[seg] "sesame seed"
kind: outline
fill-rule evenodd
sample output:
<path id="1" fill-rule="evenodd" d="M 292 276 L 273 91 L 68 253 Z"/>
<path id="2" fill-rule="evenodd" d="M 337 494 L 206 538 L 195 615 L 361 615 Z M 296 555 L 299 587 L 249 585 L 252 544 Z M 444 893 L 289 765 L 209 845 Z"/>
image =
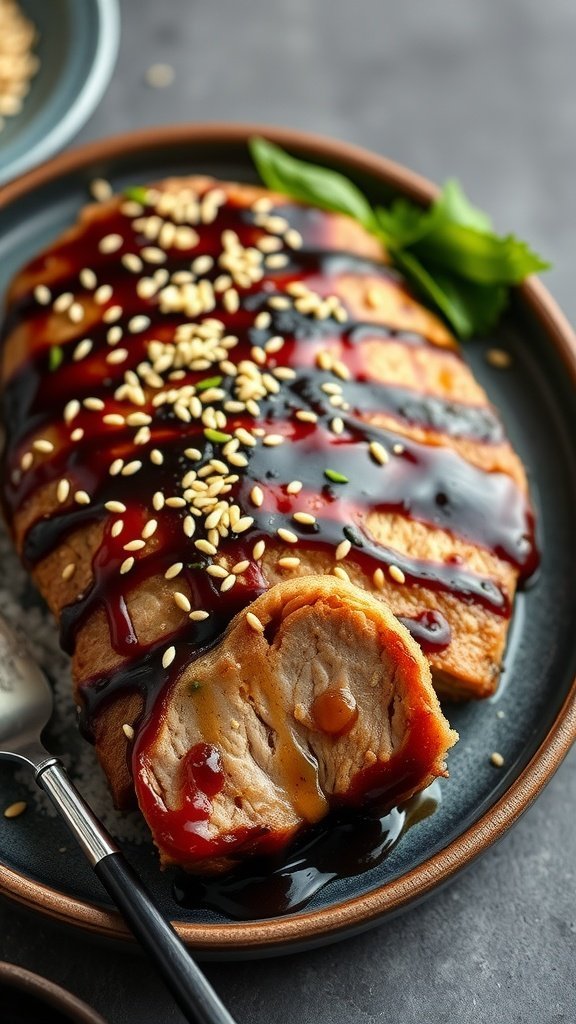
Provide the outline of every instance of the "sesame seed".
<path id="1" fill-rule="evenodd" d="M 124 723 L 122 726 L 122 730 L 127 739 L 130 741 L 134 740 L 135 733 L 134 729 L 129 723 Z"/>
<path id="2" fill-rule="evenodd" d="M 106 362 L 110 364 L 118 364 L 126 360 L 129 354 L 127 349 L 117 349 L 107 354 L 106 358 Z M 110 329 L 114 331 L 114 328 Z"/>
<path id="3" fill-rule="evenodd" d="M 174 578 L 181 572 L 184 566 L 182 562 L 178 562 L 172 564 L 166 571 L 164 575 L 167 580 Z"/>
<path id="4" fill-rule="evenodd" d="M 369 450 L 370 454 L 374 460 L 381 465 L 385 464 L 389 461 L 389 457 L 388 453 L 381 443 L 373 440 L 369 445 Z"/>
<path id="5" fill-rule="evenodd" d="M 330 424 L 330 428 L 332 432 L 336 435 L 341 435 L 344 430 L 344 424 L 343 420 L 339 417 L 334 417 Z"/>
<path id="6" fill-rule="evenodd" d="M 77 428 L 72 431 L 70 435 L 70 439 L 74 442 L 76 442 L 82 439 L 84 435 L 84 430 L 81 428 Z"/>
<path id="7" fill-rule="evenodd" d="M 306 525 L 314 525 L 316 522 L 316 517 L 308 512 L 299 511 L 294 513 L 292 518 L 297 522 Z"/>
<path id="8" fill-rule="evenodd" d="M 191 612 L 191 605 L 189 600 L 187 596 L 183 593 L 178 591 L 173 593 L 173 598 L 175 603 L 179 608 L 187 613 Z"/>
<path id="9" fill-rule="evenodd" d="M 166 669 L 172 664 L 174 660 L 176 655 L 176 651 L 175 647 L 171 644 L 164 652 L 162 658 L 162 667 Z"/>
<path id="10" fill-rule="evenodd" d="M 278 536 L 287 543 L 293 544 L 298 543 L 298 538 L 296 534 L 285 528 L 281 527 L 276 530 Z"/>
<path id="11" fill-rule="evenodd" d="M 67 312 L 74 300 L 74 295 L 70 292 L 63 292 L 53 301 L 53 308 L 54 312 L 59 313 Z"/>
<path id="12" fill-rule="evenodd" d="M 391 578 L 396 582 L 400 584 L 405 584 L 405 574 L 398 566 L 394 565 L 390 565 L 388 570 Z"/>
<path id="13" fill-rule="evenodd" d="M 76 345 L 72 354 L 72 360 L 78 362 L 85 358 L 90 352 L 92 350 L 93 344 L 92 340 L 87 338 L 83 339 Z"/>
<path id="14" fill-rule="evenodd" d="M 106 323 L 112 323 L 116 321 L 122 317 L 123 311 L 121 305 L 116 304 L 107 308 L 102 315 L 102 320 Z"/>
<path id="15" fill-rule="evenodd" d="M 271 315 L 268 311 L 264 310 L 257 314 L 254 323 L 255 328 L 261 330 L 267 329 L 270 325 L 272 320 Z"/>
<path id="16" fill-rule="evenodd" d="M 239 575 L 246 571 L 250 564 L 249 560 L 245 559 L 236 563 L 232 568 L 232 574 Z"/>
<path id="17" fill-rule="evenodd" d="M 254 485 L 250 493 L 250 498 L 253 504 L 257 507 L 261 507 L 263 503 L 264 497 L 262 489 L 258 485 Z"/>
<path id="18" fill-rule="evenodd" d="M 82 305 L 78 302 L 74 302 L 68 309 L 68 317 L 72 323 L 79 323 L 84 317 L 84 309 Z"/>
<path id="19" fill-rule="evenodd" d="M 289 262 L 289 258 L 286 254 L 279 252 L 281 253 L 274 253 L 267 256 L 266 261 L 266 266 L 271 269 L 279 269 L 285 267 Z"/>
<path id="20" fill-rule="evenodd" d="M 40 284 L 34 288 L 34 296 L 37 302 L 41 305 L 46 305 L 50 304 L 52 297 L 51 293 L 49 289 L 46 285 Z"/>
<path id="21" fill-rule="evenodd" d="M 335 556 L 336 560 L 341 560 L 345 558 L 349 553 L 351 549 L 351 543 L 349 540 L 345 539 L 338 544 L 335 551 Z"/>
<path id="22" fill-rule="evenodd" d="M 146 83 L 153 88 L 165 88 L 171 85 L 175 76 L 174 68 L 170 65 L 165 63 L 153 63 L 147 70 L 145 74 Z"/>
<path id="23" fill-rule="evenodd" d="M 23 455 L 21 459 L 20 464 L 22 470 L 27 471 L 32 466 L 34 459 L 33 453 L 28 451 Z"/>
<path id="24" fill-rule="evenodd" d="M 122 502 L 115 500 L 109 500 L 104 504 L 105 509 L 113 513 L 122 514 L 126 512 L 126 506 Z"/>
<path id="25" fill-rule="evenodd" d="M 250 611 L 246 612 L 246 621 L 248 626 L 254 631 L 258 633 L 263 633 L 265 628 L 263 624 L 256 614 Z"/>
<path id="26" fill-rule="evenodd" d="M 293 480 L 288 484 L 286 489 L 288 494 L 293 495 L 297 495 L 302 489 L 303 485 L 301 481 L 297 480 Z"/>
<path id="27" fill-rule="evenodd" d="M 404 445 L 400 443 L 395 443 L 393 446 L 393 452 L 398 455 L 404 453 L 405 449 Z"/>
<path id="28" fill-rule="evenodd" d="M 261 539 L 254 544 L 252 552 L 252 556 L 255 561 L 261 560 L 265 550 L 265 541 Z"/>
<path id="29" fill-rule="evenodd" d="M 154 264 L 160 264 L 166 261 L 166 253 L 160 248 L 153 246 L 145 246 L 140 250 L 140 255 L 146 262 Z"/>
<path id="30" fill-rule="evenodd" d="M 66 479 L 61 479 L 58 484 L 57 489 L 57 496 L 58 502 L 62 504 L 68 499 L 70 492 L 71 487 L 70 482 Z"/>
<path id="31" fill-rule="evenodd" d="M 48 440 L 43 438 L 33 441 L 33 448 L 39 452 L 48 454 L 54 451 L 54 444 Z"/>
<path id="32" fill-rule="evenodd" d="M 153 496 L 152 503 L 155 511 L 161 511 L 165 503 L 165 499 L 163 493 L 160 491 L 156 491 Z"/>
<path id="33" fill-rule="evenodd" d="M 118 325 L 114 325 L 107 330 L 106 337 L 107 343 L 112 346 L 118 343 L 121 339 L 123 335 L 122 328 Z"/>
<path id="34" fill-rule="evenodd" d="M 135 539 L 130 541 L 123 545 L 123 550 L 128 551 L 137 551 L 143 549 L 145 546 L 145 541 L 141 539 Z"/>
<path id="35" fill-rule="evenodd" d="M 253 525 L 254 521 L 253 517 L 248 516 L 244 516 L 236 520 L 236 521 L 232 526 L 233 531 L 238 534 L 244 532 L 248 529 Z"/>
<path id="36" fill-rule="evenodd" d="M 377 589 L 382 590 L 384 589 L 385 581 L 383 570 L 381 568 L 377 568 L 373 574 L 373 582 Z"/>
<path id="37" fill-rule="evenodd" d="M 100 241 L 98 247 L 99 251 L 104 254 L 110 254 L 117 251 L 122 246 L 123 242 L 122 236 L 116 233 L 112 233 L 103 237 Z"/>
<path id="38" fill-rule="evenodd" d="M 135 564 L 135 560 L 133 556 L 129 556 L 129 557 L 125 559 L 122 563 L 120 567 L 120 574 L 125 574 L 129 572 Z"/>
<path id="39" fill-rule="evenodd" d="M 83 268 L 79 274 L 79 278 L 80 282 L 85 289 L 91 291 L 97 288 L 97 278 L 95 272 L 90 268 Z"/>
<path id="40" fill-rule="evenodd" d="M 272 447 L 278 446 L 284 443 L 285 439 L 283 435 L 277 434 L 266 434 L 263 438 L 262 442 L 265 446 Z"/>
<path id="41" fill-rule="evenodd" d="M 197 257 L 192 261 L 191 266 L 192 271 L 196 274 L 201 275 L 210 271 L 214 265 L 214 261 L 212 257 L 208 255 L 202 255 Z"/>
<path id="42" fill-rule="evenodd" d="M 296 557 L 286 556 L 278 559 L 278 565 L 283 568 L 294 569 L 292 568 L 297 568 L 300 563 L 300 558 Z"/>
<path id="43" fill-rule="evenodd" d="M 153 536 L 157 529 L 158 523 L 157 519 L 150 519 L 145 525 L 142 530 L 141 534 L 142 538 L 147 539 Z"/>
<path id="44" fill-rule="evenodd" d="M 133 253 L 124 253 L 121 258 L 122 263 L 125 268 L 134 273 L 140 273 L 143 268 L 143 263 L 139 256 Z"/>
<path id="45" fill-rule="evenodd" d="M 119 475 L 124 465 L 124 460 L 120 458 L 116 458 L 111 464 L 109 468 L 109 475 L 114 476 Z"/>
<path id="46" fill-rule="evenodd" d="M 100 398 L 94 397 L 89 397 L 83 400 L 84 407 L 92 411 L 101 411 L 105 408 L 105 403 Z"/>
<path id="47" fill-rule="evenodd" d="M 189 616 L 190 620 L 195 621 L 203 621 L 209 617 L 209 613 L 204 610 L 196 610 L 191 612 Z"/>
<path id="48" fill-rule="evenodd" d="M 150 461 L 156 465 L 162 465 L 164 461 L 164 457 L 162 453 L 159 449 L 152 449 L 150 452 Z"/>
<path id="49" fill-rule="evenodd" d="M 222 579 L 226 578 L 229 574 L 228 570 L 222 566 L 216 564 L 212 564 L 207 567 L 206 571 L 209 575 L 213 577 Z"/>
<path id="50" fill-rule="evenodd" d="M 111 536 L 115 538 L 119 536 L 122 532 L 124 527 L 124 523 L 121 519 L 114 522 L 111 528 Z"/>
<path id="51" fill-rule="evenodd" d="M 194 544 L 197 549 L 203 553 L 210 555 L 215 555 L 218 549 L 206 539 L 201 538 L 195 541 Z"/>
<path id="52" fill-rule="evenodd" d="M 268 301 L 268 304 L 271 308 L 284 310 L 285 309 L 289 309 L 291 304 L 289 299 L 287 297 L 280 295 L 276 296 L 272 296 Z"/>
<path id="53" fill-rule="evenodd" d="M 121 473 L 124 476 L 129 476 L 133 475 L 140 470 L 142 466 L 142 462 L 138 460 L 134 460 L 127 464 L 122 468 Z"/>
<path id="54" fill-rule="evenodd" d="M 332 570 L 332 574 L 338 578 L 346 582 L 350 583 L 350 578 L 348 574 L 343 567 L 339 566 L 335 566 Z"/>
<path id="55" fill-rule="evenodd" d="M 5 818 L 10 819 L 16 818 L 20 816 L 25 811 L 27 807 L 27 803 L 24 801 L 17 801 L 5 808 L 3 814 Z"/>
<path id="56" fill-rule="evenodd" d="M 151 321 L 149 317 L 145 315 L 138 315 L 131 318 L 128 322 L 127 328 L 132 333 L 140 333 L 147 329 L 150 325 Z"/>
<path id="57" fill-rule="evenodd" d="M 298 420 L 304 422 L 316 423 L 318 420 L 318 416 L 314 412 L 306 410 L 298 410 L 295 415 Z"/>
<path id="58" fill-rule="evenodd" d="M 487 362 L 493 367 L 501 369 L 509 368 L 512 363 L 511 355 L 503 349 L 495 348 L 491 348 L 487 350 L 485 357 Z"/>
<path id="59" fill-rule="evenodd" d="M 295 229 L 291 228 L 285 232 L 284 237 L 286 243 L 290 248 L 295 249 L 300 249 L 303 244 L 303 240 L 302 235 Z"/>
<path id="60" fill-rule="evenodd" d="M 202 458 L 202 453 L 198 449 L 194 448 L 188 448 L 184 450 L 184 455 L 189 459 L 196 461 Z"/>
<path id="61" fill-rule="evenodd" d="M 228 288 L 224 293 L 222 297 L 223 304 L 227 312 L 233 314 L 238 311 L 240 303 L 239 296 L 236 290 L 232 288 Z"/>
<path id="62" fill-rule="evenodd" d="M 76 564 L 70 561 L 63 569 L 61 574 L 61 578 L 65 581 L 70 580 L 74 574 L 76 570 Z"/>
<path id="63" fill-rule="evenodd" d="M 194 534 L 195 530 L 195 523 L 193 517 L 189 515 L 184 518 L 183 525 L 183 531 L 187 537 L 191 538 Z"/>
<path id="64" fill-rule="evenodd" d="M 100 178 L 96 178 L 91 181 L 89 188 L 91 196 L 96 200 L 101 202 L 107 200 L 112 196 L 113 192 L 111 184 L 106 179 Z"/>
<path id="65" fill-rule="evenodd" d="M 93 297 L 95 302 L 100 305 L 104 304 L 109 301 L 112 296 L 113 292 L 111 285 L 107 284 L 103 284 L 96 289 Z"/>
<path id="66" fill-rule="evenodd" d="M 220 586 L 220 592 L 222 593 L 226 592 L 231 589 L 235 585 L 236 581 L 236 575 L 230 574 L 223 580 Z"/>
<path id="67" fill-rule="evenodd" d="M 86 505 L 90 504 L 91 500 L 87 492 L 83 490 L 79 490 L 75 492 L 74 497 L 75 502 L 82 505 Z"/>
<path id="68" fill-rule="evenodd" d="M 504 758 L 501 753 L 497 752 L 493 752 L 490 757 L 490 761 L 492 765 L 499 768 L 503 766 L 505 762 Z"/>

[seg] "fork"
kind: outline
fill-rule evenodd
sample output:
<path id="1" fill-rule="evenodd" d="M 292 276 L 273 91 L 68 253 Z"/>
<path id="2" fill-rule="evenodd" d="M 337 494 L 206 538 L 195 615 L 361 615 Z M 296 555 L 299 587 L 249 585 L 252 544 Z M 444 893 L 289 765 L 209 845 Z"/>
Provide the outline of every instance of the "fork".
<path id="1" fill-rule="evenodd" d="M 234 1021 L 182 943 L 169 922 L 164 919 L 136 873 L 71 781 L 62 763 L 45 749 L 41 741 L 41 735 L 53 712 L 53 695 L 45 675 L 27 651 L 24 642 L 0 615 L 0 757 L 23 765 L 33 770 L 36 783 L 44 790 L 66 823 L 101 882 L 107 890 L 135 936 L 150 956 L 188 1021 L 198 1024 L 234 1024 Z"/>

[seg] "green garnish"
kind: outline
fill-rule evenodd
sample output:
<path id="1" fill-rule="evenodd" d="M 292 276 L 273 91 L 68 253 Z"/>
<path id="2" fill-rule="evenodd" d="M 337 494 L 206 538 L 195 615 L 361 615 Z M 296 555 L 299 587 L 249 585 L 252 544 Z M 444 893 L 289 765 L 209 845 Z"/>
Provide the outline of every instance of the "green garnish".
<path id="1" fill-rule="evenodd" d="M 200 562 L 190 562 L 185 565 L 189 569 L 201 569 L 204 567 L 204 563 Z"/>
<path id="2" fill-rule="evenodd" d="M 438 309 L 462 338 L 485 332 L 494 326 L 507 304 L 510 286 L 517 285 L 530 274 L 547 269 L 551 266 L 513 235 L 499 236 L 493 231 L 489 217 L 471 205 L 457 181 L 448 180 L 437 198 L 427 210 L 403 198 L 396 199 L 389 207 L 372 207 L 357 187 L 340 173 L 296 159 L 265 139 L 254 137 L 249 142 L 250 152 L 260 176 L 267 187 L 322 208 L 350 215 L 384 243 L 393 262 Z"/>
<path id="3" fill-rule="evenodd" d="M 232 439 L 232 435 L 210 428 L 204 428 L 204 435 L 206 439 L 214 443 L 225 443 Z"/>
<path id="4" fill-rule="evenodd" d="M 208 378 L 206 378 L 198 382 L 195 386 L 197 391 L 203 391 L 209 388 L 214 387 L 218 387 L 222 383 L 223 377 L 221 376 L 215 376 Z"/>
<path id="5" fill-rule="evenodd" d="M 128 199 L 139 203 L 143 205 L 147 204 L 148 189 L 143 186 L 130 186 L 125 189 L 123 193 L 124 197 Z"/>
<path id="6" fill-rule="evenodd" d="M 63 349 L 60 345 L 55 345 L 50 348 L 49 355 L 49 368 L 50 372 L 56 371 L 63 361 L 64 353 Z"/>
<path id="7" fill-rule="evenodd" d="M 190 683 L 189 688 L 191 692 L 195 692 L 201 689 L 201 685 L 200 681 L 196 680 L 194 680 Z"/>
<path id="8" fill-rule="evenodd" d="M 346 476 L 342 474 L 337 471 L 330 469 L 325 469 L 324 474 L 329 480 L 335 483 L 339 483 L 344 484 L 349 482 L 349 480 Z"/>

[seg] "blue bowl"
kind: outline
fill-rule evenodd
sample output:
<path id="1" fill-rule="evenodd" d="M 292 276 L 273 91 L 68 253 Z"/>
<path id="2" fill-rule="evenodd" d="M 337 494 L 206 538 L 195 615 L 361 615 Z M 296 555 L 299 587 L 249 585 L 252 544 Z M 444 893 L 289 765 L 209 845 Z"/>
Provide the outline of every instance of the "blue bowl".
<path id="1" fill-rule="evenodd" d="M 16 177 L 64 147 L 88 119 L 100 100 L 109 82 L 117 56 L 120 32 L 120 20 L 117 0 L 31 0 L 21 0 L 22 9 L 35 25 L 39 34 L 37 50 L 41 65 L 19 115 L 7 119 L 0 136 L 0 184 Z"/>

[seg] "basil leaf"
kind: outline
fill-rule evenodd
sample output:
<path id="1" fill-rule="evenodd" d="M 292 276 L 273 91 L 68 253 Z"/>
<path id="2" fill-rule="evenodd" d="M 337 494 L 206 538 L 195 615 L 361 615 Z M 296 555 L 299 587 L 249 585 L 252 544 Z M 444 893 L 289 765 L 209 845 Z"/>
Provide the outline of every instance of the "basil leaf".
<path id="1" fill-rule="evenodd" d="M 401 252 L 393 255 L 393 259 L 422 294 L 436 305 L 461 338 L 466 338 L 489 331 L 497 322 L 507 303 L 507 287 L 498 285 L 480 285 L 465 281 L 451 274 L 441 271 L 432 271 L 424 267 L 420 261 L 410 252 Z"/>
<path id="2" fill-rule="evenodd" d="M 518 284 L 529 274 L 549 268 L 549 264 L 544 261 L 523 242 L 511 236 L 501 238 L 492 233 L 482 233 L 455 223 L 445 222 L 432 230 L 420 241 L 414 245 L 414 251 L 426 265 L 432 264 L 451 271 L 468 280 L 479 284 L 504 285 Z"/>
<path id="3" fill-rule="evenodd" d="M 440 195 L 433 204 L 432 208 L 439 220 L 450 221 L 481 232 L 490 232 L 492 228 L 491 221 L 487 214 L 472 205 L 455 179 L 450 179 L 445 182 Z"/>
<path id="4" fill-rule="evenodd" d="M 391 204 L 390 209 L 375 207 L 375 213 L 379 227 L 383 233 L 384 241 L 392 247 L 404 248 L 413 244 L 425 236 L 428 231 L 431 212 L 422 209 L 406 199 L 397 199 Z"/>
<path id="5" fill-rule="evenodd" d="M 329 210 L 346 214 L 358 221 L 371 232 L 375 227 L 375 219 L 370 204 L 357 187 L 342 174 L 295 158 L 286 153 L 279 147 L 259 137 L 249 139 L 249 150 L 258 172 L 264 183 L 270 190 L 279 192 L 301 201 Z"/>

